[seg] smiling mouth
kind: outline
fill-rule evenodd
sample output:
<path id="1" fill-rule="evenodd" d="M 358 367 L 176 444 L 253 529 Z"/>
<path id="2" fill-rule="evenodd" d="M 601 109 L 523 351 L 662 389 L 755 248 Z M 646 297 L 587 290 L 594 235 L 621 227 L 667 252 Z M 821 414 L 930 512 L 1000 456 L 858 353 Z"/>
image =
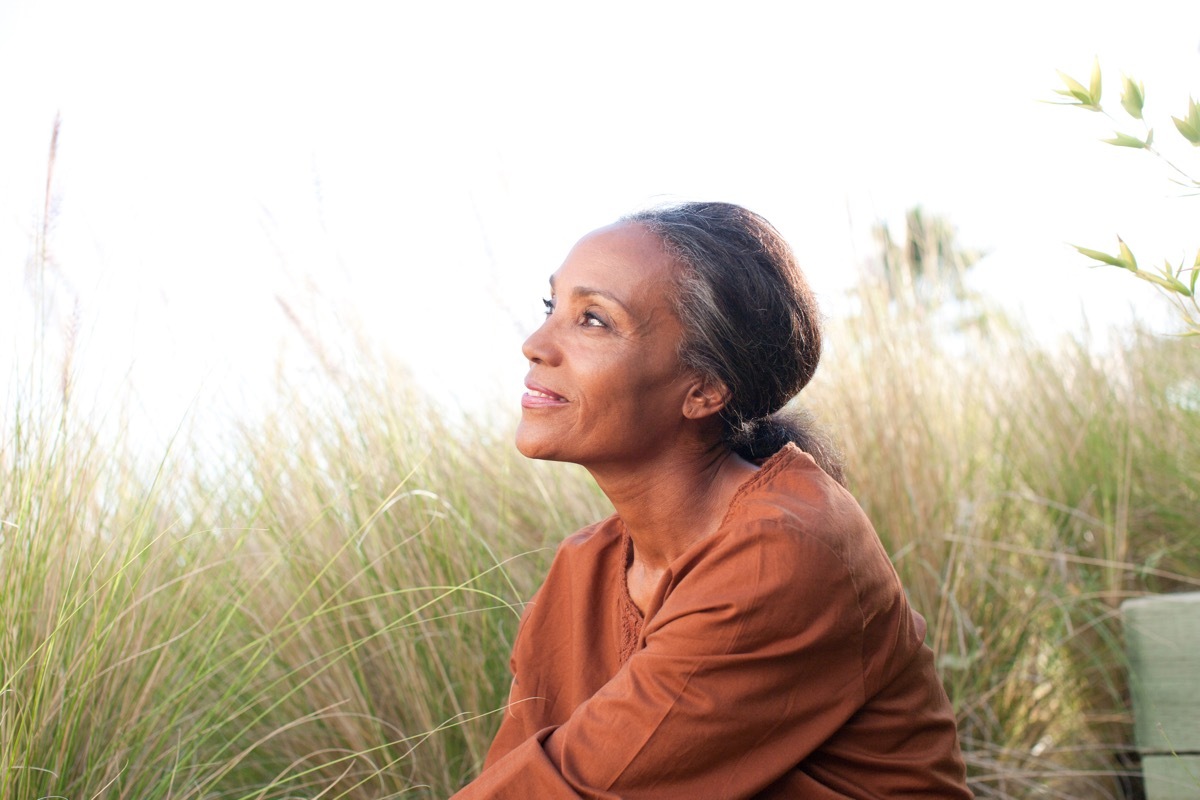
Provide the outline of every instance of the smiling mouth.
<path id="1" fill-rule="evenodd" d="M 559 405 L 568 402 L 565 398 L 541 387 L 537 387 L 526 384 L 526 392 L 522 397 L 522 406 L 528 408 L 543 406 Z"/>

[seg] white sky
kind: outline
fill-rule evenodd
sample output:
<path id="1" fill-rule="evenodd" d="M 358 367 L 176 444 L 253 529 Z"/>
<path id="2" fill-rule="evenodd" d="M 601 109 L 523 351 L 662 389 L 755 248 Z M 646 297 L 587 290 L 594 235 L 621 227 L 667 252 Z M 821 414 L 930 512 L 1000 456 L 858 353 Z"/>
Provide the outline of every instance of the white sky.
<path id="1" fill-rule="evenodd" d="M 1117 110 L 1117 82 L 1123 69 L 1144 80 L 1160 143 L 1176 138 L 1169 122 L 1200 89 L 1200 2 L 825 2 L 337 2 L 0 0 L 0 375 L 27 353 L 33 328 L 27 262 L 43 194 L 50 126 L 61 112 L 52 275 L 57 332 L 78 306 L 82 362 L 102 396 L 127 382 L 157 429 L 168 432 L 200 390 L 251 398 L 263 395 L 284 335 L 296 339 L 275 298 L 282 297 L 314 326 L 331 324 L 316 308 L 350 309 L 369 336 L 404 356 L 430 391 L 466 403 L 497 398 L 516 402 L 524 369 L 518 343 L 537 318 L 546 279 L 579 236 L 625 212 L 662 199 L 722 199 L 742 203 L 770 218 L 792 242 L 820 296 L 833 308 L 867 252 L 866 236 L 875 220 L 899 221 L 917 203 L 957 224 L 962 243 L 988 250 L 977 284 L 1046 331 L 1076 327 L 1083 311 L 1101 324 L 1128 319 L 1130 298 L 1143 297 L 1142 313 L 1157 313 L 1150 290 L 1111 270 L 1088 270 L 1064 241 L 1106 249 L 1120 232 L 1145 262 L 1194 256 L 1196 200 L 1177 198 L 1163 171 L 1142 154 L 1095 142 L 1110 132 L 1098 115 L 1041 104 L 1058 85 L 1055 68 L 1085 77 L 1096 54 L 1105 68 L 1108 105 Z"/>

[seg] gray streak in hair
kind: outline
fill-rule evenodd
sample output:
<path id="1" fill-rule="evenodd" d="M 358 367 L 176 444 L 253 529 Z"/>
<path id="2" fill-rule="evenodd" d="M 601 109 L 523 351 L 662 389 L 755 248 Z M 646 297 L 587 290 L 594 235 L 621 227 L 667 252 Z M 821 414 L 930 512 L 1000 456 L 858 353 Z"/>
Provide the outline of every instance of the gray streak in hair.
<path id="1" fill-rule="evenodd" d="M 744 457 L 760 459 L 773 453 L 792 440 L 815 456 L 827 472 L 840 478 L 840 468 L 829 441 L 819 434 L 809 420 L 781 410 L 806 385 L 816 370 L 822 346 L 817 306 L 791 250 L 778 231 L 759 215 L 729 203 L 687 203 L 635 212 L 622 221 L 643 225 L 661 239 L 667 251 L 678 263 L 676 310 L 685 332 L 679 359 L 684 366 L 724 384 L 730 395 L 722 415 L 727 444 Z"/>

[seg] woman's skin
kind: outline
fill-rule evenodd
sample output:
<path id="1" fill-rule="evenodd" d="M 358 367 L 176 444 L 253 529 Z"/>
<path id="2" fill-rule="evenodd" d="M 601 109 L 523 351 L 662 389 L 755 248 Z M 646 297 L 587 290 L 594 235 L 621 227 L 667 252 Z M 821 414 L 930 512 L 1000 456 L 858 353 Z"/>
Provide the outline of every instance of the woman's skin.
<path id="1" fill-rule="evenodd" d="M 621 518 L 633 541 L 633 560 L 627 571 L 628 590 L 637 608 L 644 610 L 667 566 L 693 544 L 717 531 L 738 487 L 758 469 L 722 444 L 719 415 L 727 395 L 726 389 L 681 366 L 678 354 L 683 330 L 671 304 L 676 266 L 657 236 L 638 224 L 618 223 L 590 233 L 577 243 L 552 279 L 545 323 L 524 342 L 523 351 L 530 364 L 516 439 L 517 448 L 527 457 L 578 463 L 588 469 Z"/>

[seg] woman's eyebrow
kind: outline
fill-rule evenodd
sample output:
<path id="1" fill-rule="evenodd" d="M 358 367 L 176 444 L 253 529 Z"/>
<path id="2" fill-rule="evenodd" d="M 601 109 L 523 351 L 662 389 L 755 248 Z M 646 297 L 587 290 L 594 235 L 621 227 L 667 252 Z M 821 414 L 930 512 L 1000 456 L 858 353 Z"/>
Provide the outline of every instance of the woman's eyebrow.
<path id="1" fill-rule="evenodd" d="M 582 298 L 590 296 L 599 296 L 610 300 L 622 308 L 628 314 L 632 315 L 632 312 L 628 305 L 613 293 L 607 290 L 597 288 L 582 286 L 572 288 L 571 295 L 576 298 Z M 553 275 L 549 279 L 550 286 L 552 291 L 555 289 L 555 279 Z"/>
<path id="2" fill-rule="evenodd" d="M 600 296 L 612 301 L 619 306 L 628 314 L 632 314 L 631 310 L 622 300 L 612 293 L 606 290 L 595 288 L 579 286 L 572 289 L 572 295 L 577 298 L 581 298 L 591 296 Z"/>

